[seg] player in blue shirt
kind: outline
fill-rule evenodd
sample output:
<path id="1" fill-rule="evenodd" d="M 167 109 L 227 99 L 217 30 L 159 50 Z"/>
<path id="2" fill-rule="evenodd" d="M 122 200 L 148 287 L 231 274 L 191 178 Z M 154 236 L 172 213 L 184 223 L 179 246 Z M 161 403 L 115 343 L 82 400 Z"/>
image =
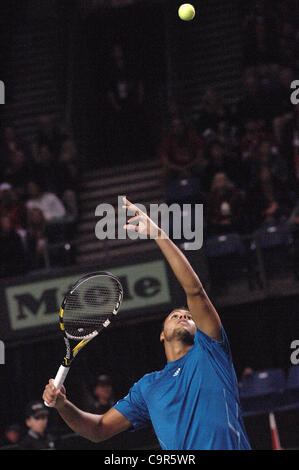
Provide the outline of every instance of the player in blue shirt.
<path id="1" fill-rule="evenodd" d="M 103 415 L 95 415 L 81 411 L 66 399 L 65 389 L 56 390 L 52 378 L 45 389 L 43 399 L 54 404 L 63 419 L 75 432 L 95 442 L 100 442 L 130 428 L 138 429 L 152 424 L 162 449 L 167 450 L 227 450 L 246 450 L 250 449 L 241 414 L 237 382 L 228 341 L 220 320 L 198 277 L 181 251 L 151 219 L 133 204 L 125 200 L 126 207 L 135 212 L 135 216 L 131 218 L 125 226 L 127 230 L 135 230 L 153 237 L 162 251 L 186 294 L 188 308 L 176 308 L 165 319 L 160 337 L 164 345 L 167 363 L 163 370 L 147 374 L 134 384 L 127 395 Z M 131 224 L 137 220 L 137 225 Z"/>

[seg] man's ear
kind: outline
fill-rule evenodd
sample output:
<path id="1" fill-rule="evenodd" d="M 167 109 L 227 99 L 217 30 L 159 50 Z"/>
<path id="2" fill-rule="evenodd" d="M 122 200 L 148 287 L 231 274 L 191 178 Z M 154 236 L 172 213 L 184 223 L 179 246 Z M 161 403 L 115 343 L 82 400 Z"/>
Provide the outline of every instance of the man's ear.
<path id="1" fill-rule="evenodd" d="M 164 331 L 162 331 L 160 335 L 160 342 L 162 342 L 163 343 L 165 339 L 164 335 Z"/>

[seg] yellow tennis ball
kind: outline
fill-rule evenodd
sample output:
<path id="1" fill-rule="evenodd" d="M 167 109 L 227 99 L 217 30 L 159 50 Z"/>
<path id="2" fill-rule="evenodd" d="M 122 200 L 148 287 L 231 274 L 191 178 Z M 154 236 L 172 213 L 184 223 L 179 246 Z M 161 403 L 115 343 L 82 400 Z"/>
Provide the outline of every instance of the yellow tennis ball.
<path id="1" fill-rule="evenodd" d="M 189 21 L 193 19 L 195 16 L 195 10 L 194 5 L 186 3 L 188 4 L 183 4 L 179 7 L 178 14 L 181 19 L 185 21 Z"/>

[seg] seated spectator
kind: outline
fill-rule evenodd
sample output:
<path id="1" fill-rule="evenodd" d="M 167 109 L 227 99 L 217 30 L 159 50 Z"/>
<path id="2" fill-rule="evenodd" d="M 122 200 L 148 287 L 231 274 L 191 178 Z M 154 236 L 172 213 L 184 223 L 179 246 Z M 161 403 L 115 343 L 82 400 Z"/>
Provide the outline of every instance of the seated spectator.
<path id="1" fill-rule="evenodd" d="M 169 128 L 169 127 L 174 119 L 179 119 L 182 114 L 182 113 L 181 109 L 178 103 L 173 99 L 169 99 L 169 100 L 166 105 L 165 116 L 165 132 L 167 132 Z"/>
<path id="2" fill-rule="evenodd" d="M 293 69 L 290 67 L 282 67 L 279 74 L 279 85 L 278 89 L 275 94 L 275 106 L 276 104 L 275 110 L 274 117 L 282 116 L 293 111 L 293 105 L 290 99 L 290 86 L 293 81 L 297 78 L 294 73 Z"/>
<path id="3" fill-rule="evenodd" d="M 175 118 L 172 122 L 170 132 L 161 142 L 158 152 L 161 159 L 166 176 L 168 181 L 181 178 L 185 178 L 189 176 L 201 176 L 207 163 L 204 157 L 203 152 L 204 143 L 197 133 L 187 128 L 180 119 Z"/>
<path id="4" fill-rule="evenodd" d="M 218 122 L 215 134 L 215 139 L 213 140 L 216 140 L 222 145 L 226 152 L 232 151 L 231 150 L 236 143 L 233 138 L 233 134 L 232 129 L 227 120 L 222 120 Z"/>
<path id="5" fill-rule="evenodd" d="M 66 139 L 63 143 L 60 151 L 57 169 L 58 195 L 62 198 L 69 215 L 70 215 L 76 220 L 78 213 L 76 192 L 78 189 L 78 169 L 76 165 L 77 153 L 76 147 L 72 139 Z"/>
<path id="6" fill-rule="evenodd" d="M 14 229 L 21 232 L 25 229 L 26 225 L 26 209 L 25 205 L 17 195 L 12 187 L 9 183 L 2 183 L 0 186 L 0 216 L 8 216 Z M 19 235 L 23 235 L 22 233 Z"/>
<path id="7" fill-rule="evenodd" d="M 213 178 L 211 188 L 207 198 L 207 221 L 209 233 L 215 235 L 239 231 L 241 226 L 242 216 L 242 200 L 240 192 L 236 189 L 235 185 L 231 182 L 225 173 L 217 173 Z"/>
<path id="8" fill-rule="evenodd" d="M 247 199 L 248 211 L 250 218 L 252 228 L 256 228 L 265 223 L 279 223 L 283 218 L 288 216 L 294 204 L 293 196 L 289 191 L 288 185 L 279 179 L 271 172 L 271 168 L 267 165 L 259 165 L 256 170 L 257 171 L 256 180 L 249 190 Z"/>
<path id="9" fill-rule="evenodd" d="M 96 398 L 92 404 L 89 408 L 89 412 L 99 414 L 103 414 L 111 408 L 115 402 L 113 395 L 113 388 L 111 378 L 107 375 L 102 375 L 98 376 L 96 384 L 94 388 L 93 393 Z"/>
<path id="10" fill-rule="evenodd" d="M 21 426 L 18 424 L 11 424 L 5 428 L 4 435 L 4 440 L 3 445 L 7 446 L 10 445 L 17 445 L 19 442 L 21 438 Z"/>
<path id="11" fill-rule="evenodd" d="M 112 46 L 109 63 L 109 70 L 107 70 L 107 88 L 108 120 L 109 124 L 108 133 L 108 145 L 116 158 L 127 157 L 125 158 L 140 157 L 140 149 L 144 150 L 145 140 L 147 145 L 151 145 L 147 138 L 148 132 L 145 132 L 146 123 L 144 105 L 145 96 L 143 79 L 135 63 L 130 63 L 128 56 L 119 42 Z"/>
<path id="12" fill-rule="evenodd" d="M 299 187 L 298 183 L 299 179 L 299 104 L 295 106 L 293 112 L 287 114 L 280 120 L 279 127 L 279 135 L 280 151 L 286 162 L 288 167 L 288 177 L 291 182 L 292 180 L 292 186 L 296 192 L 299 197 Z"/>
<path id="13" fill-rule="evenodd" d="M 251 376 L 253 375 L 254 371 L 251 367 L 248 366 L 244 368 L 242 372 L 242 377 Z"/>
<path id="14" fill-rule="evenodd" d="M 203 182 L 203 187 L 206 192 L 210 192 L 212 181 L 216 173 L 226 173 L 229 178 L 238 186 L 243 178 L 244 166 L 241 159 L 231 153 L 229 154 L 226 153 L 223 145 L 218 141 L 212 141 L 208 147 L 207 154 L 208 164 L 205 169 L 205 178 Z"/>
<path id="15" fill-rule="evenodd" d="M 49 412 L 42 402 L 38 401 L 35 401 L 28 404 L 25 411 L 26 421 L 25 421 L 28 428 L 28 432 L 22 441 L 20 442 L 19 447 L 22 450 L 55 450 L 55 441 L 53 437 L 47 433 L 48 418 Z"/>
<path id="16" fill-rule="evenodd" d="M 250 161 L 256 153 L 256 150 L 262 139 L 266 138 L 266 134 L 261 125 L 259 120 L 248 119 L 245 123 L 244 128 L 241 139 L 241 149 L 242 157 L 243 161 Z"/>
<path id="17" fill-rule="evenodd" d="M 36 135 L 33 142 L 33 154 L 36 161 L 38 161 L 38 157 L 39 153 L 41 147 L 44 146 L 48 147 L 51 154 L 55 158 L 57 158 L 61 147 L 62 143 L 66 137 L 64 134 L 55 123 L 52 117 L 48 115 L 41 115 L 38 119 L 38 127 Z"/>
<path id="18" fill-rule="evenodd" d="M 238 105 L 238 115 L 241 123 L 245 124 L 246 120 L 255 121 L 265 116 L 266 111 L 266 107 L 264 98 L 263 91 L 259 82 L 257 74 L 254 72 L 246 74 L 244 80 L 242 97 L 241 98 Z"/>
<path id="19" fill-rule="evenodd" d="M 293 245 L 294 249 L 293 264 L 294 274 L 296 279 L 299 280 L 299 201 L 291 213 L 289 220 L 288 218 L 288 224 L 293 236 Z"/>
<path id="20" fill-rule="evenodd" d="M 1 164 L 0 162 L 1 168 L 1 175 L 2 177 L 2 172 L 6 165 L 8 164 L 10 153 L 15 151 L 17 147 L 17 144 L 15 139 L 15 135 L 13 127 L 9 126 L 4 126 L 1 130 L 0 148 L 1 158 Z"/>
<path id="21" fill-rule="evenodd" d="M 21 238 L 18 234 L 13 228 L 9 216 L 2 216 L 0 219 L 0 278 L 16 276 L 24 273 L 25 269 L 25 253 L 23 244 Z"/>
<path id="22" fill-rule="evenodd" d="M 245 378 L 249 378 L 253 377 L 254 371 L 252 367 L 248 366 L 246 366 L 243 370 L 241 374 L 240 380 L 238 381 L 239 387 L 242 387 L 242 380 Z"/>
<path id="23" fill-rule="evenodd" d="M 24 196 L 25 192 L 26 185 L 30 178 L 30 167 L 28 163 L 25 158 L 23 151 L 17 149 L 10 153 L 8 165 L 6 167 L 4 171 L 4 181 L 6 181 L 12 185 L 20 196 Z"/>
<path id="24" fill-rule="evenodd" d="M 57 192 L 59 184 L 58 183 L 59 174 L 58 170 L 58 166 L 50 151 L 49 147 L 46 145 L 41 145 L 39 149 L 37 162 L 33 165 L 32 173 L 35 180 L 38 181 L 43 191 Z"/>
<path id="25" fill-rule="evenodd" d="M 8 164 L 10 160 L 10 154 L 18 150 L 22 151 L 24 155 L 29 157 L 29 150 L 27 142 L 16 135 L 14 127 L 10 125 L 6 125 L 3 129 L 0 142 L 0 152 L 1 156 L 0 169 L 1 178 L 3 175 L 3 171 Z"/>
<path id="26" fill-rule="evenodd" d="M 37 208 L 34 208 L 28 211 L 27 230 L 26 242 L 27 248 L 27 254 L 28 260 L 27 264 L 28 268 L 32 270 L 39 269 L 45 267 L 45 248 L 47 243 L 46 230 L 46 224 L 45 219 L 41 210 Z"/>
<path id="27" fill-rule="evenodd" d="M 279 59 L 279 63 L 283 64 L 286 66 L 295 64 L 296 58 L 298 58 L 298 41 L 296 44 L 296 34 L 297 32 L 295 26 L 289 21 L 283 21 L 281 28 L 281 34 L 278 40 L 279 42 L 278 49 Z"/>
<path id="28" fill-rule="evenodd" d="M 26 205 L 27 209 L 30 210 L 35 208 L 40 209 L 47 223 L 52 222 L 58 221 L 62 219 L 66 216 L 66 211 L 64 206 L 60 199 L 54 193 L 46 192 L 42 192 L 39 184 L 33 181 L 30 181 L 27 188 L 29 200 L 28 198 Z"/>
<path id="29" fill-rule="evenodd" d="M 202 97 L 199 109 L 199 115 L 197 119 L 196 126 L 197 129 L 200 134 L 205 135 L 212 131 L 216 131 L 218 125 L 220 121 L 226 120 L 230 120 L 230 112 L 223 102 L 221 98 L 217 93 L 215 89 L 209 88 Z"/>
<path id="30" fill-rule="evenodd" d="M 283 183 L 287 183 L 288 177 L 288 171 L 286 162 L 280 157 L 278 148 L 272 140 L 266 139 L 261 140 L 251 161 L 251 169 L 253 180 L 258 173 L 258 169 L 264 166 L 268 167 L 271 173 L 275 178 Z"/>
<path id="31" fill-rule="evenodd" d="M 255 64 L 271 62 L 277 58 L 277 41 L 278 21 L 275 15 L 275 5 L 271 6 L 271 15 L 267 8 L 267 4 L 263 1 L 258 0 L 253 2 L 248 2 L 244 4 L 244 8 L 249 7 L 248 11 L 244 13 L 245 19 L 243 24 L 244 32 L 244 54 L 247 64 Z"/>

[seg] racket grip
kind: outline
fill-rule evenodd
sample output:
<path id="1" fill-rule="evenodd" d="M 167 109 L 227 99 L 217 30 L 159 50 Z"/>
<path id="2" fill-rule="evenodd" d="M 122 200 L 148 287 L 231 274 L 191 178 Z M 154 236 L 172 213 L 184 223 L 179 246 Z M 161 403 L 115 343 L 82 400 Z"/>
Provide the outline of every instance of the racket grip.
<path id="1" fill-rule="evenodd" d="M 66 366 L 61 365 L 58 371 L 54 380 L 54 385 L 56 389 L 60 389 L 64 382 L 67 375 L 69 371 L 69 367 L 64 367 Z M 44 404 L 48 407 L 52 407 L 56 404 L 55 403 L 51 404 L 47 404 L 44 400 Z"/>

